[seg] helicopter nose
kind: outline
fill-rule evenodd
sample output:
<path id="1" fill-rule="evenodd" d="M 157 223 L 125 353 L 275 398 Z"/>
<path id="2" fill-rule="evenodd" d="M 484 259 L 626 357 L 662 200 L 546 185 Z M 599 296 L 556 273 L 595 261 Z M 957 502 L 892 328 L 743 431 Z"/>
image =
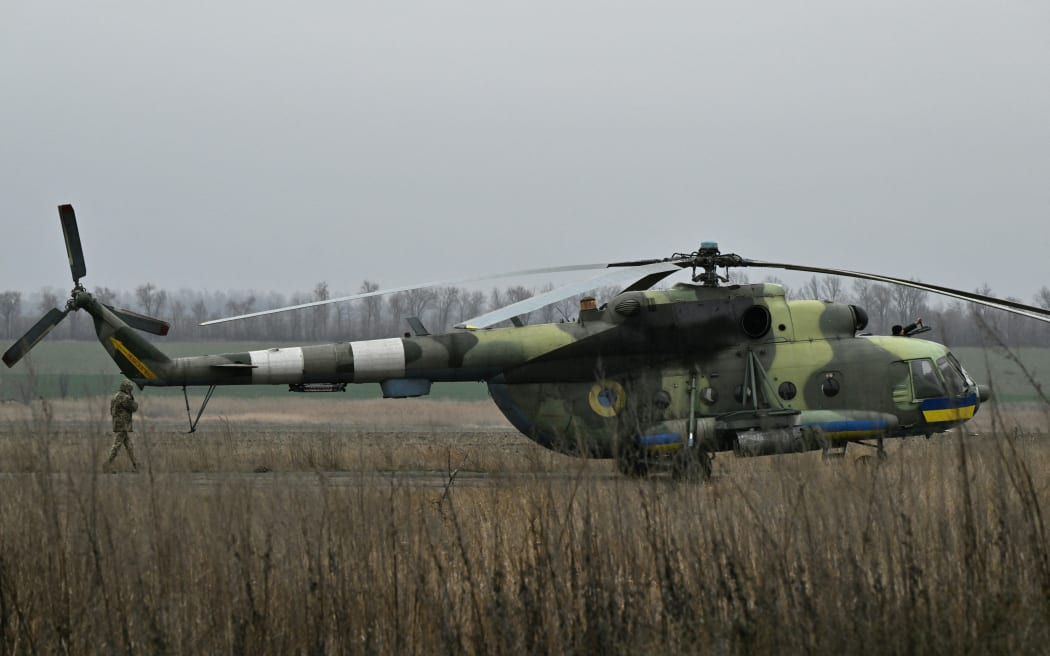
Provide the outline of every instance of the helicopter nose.
<path id="1" fill-rule="evenodd" d="M 991 391 L 989 387 L 985 385 L 977 385 L 978 391 L 978 395 L 980 402 L 987 402 L 991 397 Z"/>

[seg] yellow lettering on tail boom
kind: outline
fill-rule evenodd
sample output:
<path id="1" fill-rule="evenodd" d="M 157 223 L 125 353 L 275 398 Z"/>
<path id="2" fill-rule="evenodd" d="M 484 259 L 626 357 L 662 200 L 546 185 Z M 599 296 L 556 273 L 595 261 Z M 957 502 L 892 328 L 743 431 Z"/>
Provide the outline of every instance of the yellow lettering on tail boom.
<path id="1" fill-rule="evenodd" d="M 114 337 L 110 337 L 110 341 L 117 350 L 147 379 L 154 380 L 159 377 L 153 372 L 119 340 Z"/>

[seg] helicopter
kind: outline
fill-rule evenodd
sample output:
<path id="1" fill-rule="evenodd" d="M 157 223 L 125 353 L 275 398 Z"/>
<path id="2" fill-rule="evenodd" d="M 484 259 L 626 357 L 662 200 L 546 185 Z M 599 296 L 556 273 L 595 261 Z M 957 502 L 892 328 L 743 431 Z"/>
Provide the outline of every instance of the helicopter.
<path id="1" fill-rule="evenodd" d="M 189 431 L 193 433 L 216 387 L 230 385 L 286 385 L 293 392 L 336 392 L 351 384 L 378 383 L 385 398 L 426 397 L 435 382 L 484 381 L 494 403 L 516 429 L 541 446 L 569 455 L 615 460 L 619 471 L 633 477 L 668 471 L 679 477 L 710 477 L 712 456 L 719 452 L 753 456 L 821 450 L 826 457 L 842 456 L 850 443 L 874 448 L 885 459 L 885 439 L 940 433 L 970 420 L 989 397 L 988 387 L 977 384 L 945 345 L 913 337 L 864 334 L 868 314 L 856 305 L 817 300 L 787 300 L 781 284 L 729 284 L 729 268 L 759 267 L 836 275 L 912 287 L 1050 322 L 1050 310 L 946 287 L 856 271 L 749 259 L 721 251 L 715 242 L 703 242 L 697 250 L 656 259 L 543 268 L 499 274 L 505 277 L 535 273 L 598 270 L 598 274 L 467 320 L 447 334 L 430 334 L 417 317 L 407 320 L 412 330 L 398 337 L 171 358 L 140 333 L 167 335 L 167 321 L 101 303 L 81 284 L 87 270 L 73 206 L 58 208 L 74 286 L 64 308 L 53 308 L 3 354 L 3 362 L 11 368 L 72 311 L 84 310 L 92 316 L 99 341 L 124 375 L 140 387 L 182 386 L 189 418 L 188 386 L 209 388 Z M 623 290 L 602 307 L 584 295 L 575 321 L 526 325 L 516 318 L 554 302 L 612 283 Z M 204 325 L 341 302 L 410 289 L 498 277 L 488 276 L 386 289 L 208 321 Z M 673 273 L 690 270 L 691 281 L 660 290 L 653 287 Z"/>

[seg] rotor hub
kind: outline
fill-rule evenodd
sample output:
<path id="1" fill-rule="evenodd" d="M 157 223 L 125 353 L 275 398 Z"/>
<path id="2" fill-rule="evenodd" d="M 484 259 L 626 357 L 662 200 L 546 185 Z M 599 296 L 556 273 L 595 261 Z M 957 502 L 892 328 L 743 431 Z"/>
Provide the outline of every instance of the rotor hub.
<path id="1" fill-rule="evenodd" d="M 717 242 L 707 241 L 702 243 L 696 252 L 680 256 L 684 259 L 691 259 L 693 272 L 692 277 L 693 282 L 699 283 L 706 287 L 717 287 L 722 282 L 728 282 L 728 276 L 720 276 L 717 271 L 718 267 L 728 268 L 732 266 L 741 266 L 744 259 L 735 254 L 722 254 Z"/>

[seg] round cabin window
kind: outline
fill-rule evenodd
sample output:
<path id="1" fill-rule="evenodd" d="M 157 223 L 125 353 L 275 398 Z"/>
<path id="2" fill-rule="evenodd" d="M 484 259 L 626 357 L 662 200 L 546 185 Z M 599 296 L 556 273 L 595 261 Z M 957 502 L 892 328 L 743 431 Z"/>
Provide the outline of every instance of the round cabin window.
<path id="1" fill-rule="evenodd" d="M 822 392 L 828 397 L 834 397 L 840 392 L 840 384 L 837 379 L 828 376 L 821 385 Z"/>

